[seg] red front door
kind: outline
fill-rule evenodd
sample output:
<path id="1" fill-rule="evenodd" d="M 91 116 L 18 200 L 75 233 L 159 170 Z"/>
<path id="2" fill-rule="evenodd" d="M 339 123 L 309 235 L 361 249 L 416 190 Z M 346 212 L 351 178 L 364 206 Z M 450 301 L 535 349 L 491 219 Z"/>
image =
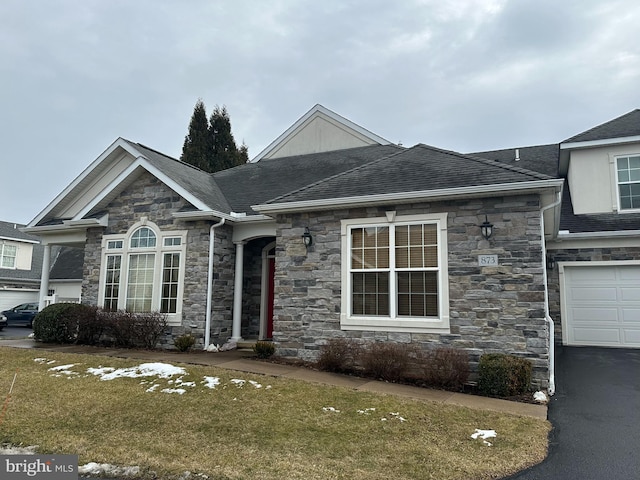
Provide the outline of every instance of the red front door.
<path id="1" fill-rule="evenodd" d="M 274 287 L 275 265 L 275 258 L 271 257 L 272 258 L 268 258 L 268 281 L 267 304 L 267 320 L 266 337 L 270 340 L 273 336 L 273 323 L 274 301 Z"/>

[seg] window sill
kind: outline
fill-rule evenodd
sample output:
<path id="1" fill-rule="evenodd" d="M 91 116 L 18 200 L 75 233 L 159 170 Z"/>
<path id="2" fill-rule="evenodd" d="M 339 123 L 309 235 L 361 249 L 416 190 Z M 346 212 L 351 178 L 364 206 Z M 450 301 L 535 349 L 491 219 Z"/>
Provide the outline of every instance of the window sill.
<path id="1" fill-rule="evenodd" d="M 364 331 L 364 330 L 373 331 L 397 332 L 414 333 L 449 334 L 450 330 L 448 320 L 436 319 L 430 320 L 422 318 L 406 319 L 397 319 L 374 317 L 348 317 L 345 315 L 341 317 L 341 330 Z"/>

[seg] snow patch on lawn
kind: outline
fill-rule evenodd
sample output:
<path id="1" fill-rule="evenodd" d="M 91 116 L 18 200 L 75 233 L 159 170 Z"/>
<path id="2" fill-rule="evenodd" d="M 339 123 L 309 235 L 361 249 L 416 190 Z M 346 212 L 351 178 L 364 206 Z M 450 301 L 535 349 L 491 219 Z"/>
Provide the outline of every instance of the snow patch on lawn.
<path id="1" fill-rule="evenodd" d="M 100 464 L 93 462 L 89 463 L 78 467 L 78 473 L 85 475 L 131 476 L 139 475 L 140 471 L 140 467 L 136 466 L 120 467 L 109 464 Z"/>
<path id="2" fill-rule="evenodd" d="M 101 380 L 106 381 L 112 380 L 118 378 L 132 378 L 147 377 L 170 378 L 175 375 L 182 375 L 186 374 L 186 370 L 166 363 L 154 362 L 156 363 L 144 363 L 134 367 L 115 369 L 117 370 L 105 371 L 108 369 L 87 369 L 87 373 L 93 374 L 99 376 Z"/>
<path id="3" fill-rule="evenodd" d="M 475 440 L 479 438 L 482 439 L 484 444 L 488 446 L 492 446 L 492 443 L 488 442 L 487 439 L 490 438 L 496 438 L 497 436 L 495 430 L 486 430 L 476 429 L 474 434 L 471 435 L 471 438 Z"/>

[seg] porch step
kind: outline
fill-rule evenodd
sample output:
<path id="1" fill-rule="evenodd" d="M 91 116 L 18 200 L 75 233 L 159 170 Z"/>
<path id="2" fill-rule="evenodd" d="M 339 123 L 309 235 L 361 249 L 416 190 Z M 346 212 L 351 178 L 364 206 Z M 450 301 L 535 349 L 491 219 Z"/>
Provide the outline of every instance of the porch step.
<path id="1" fill-rule="evenodd" d="M 237 349 L 241 351 L 253 351 L 253 348 L 258 340 L 256 339 L 245 339 L 243 340 L 238 342 L 237 345 Z"/>

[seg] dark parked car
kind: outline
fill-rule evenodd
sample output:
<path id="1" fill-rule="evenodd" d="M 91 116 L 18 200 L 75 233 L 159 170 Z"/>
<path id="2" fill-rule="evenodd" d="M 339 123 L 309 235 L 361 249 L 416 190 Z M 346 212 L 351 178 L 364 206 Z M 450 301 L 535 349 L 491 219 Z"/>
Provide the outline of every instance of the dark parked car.
<path id="1" fill-rule="evenodd" d="M 6 324 L 2 326 L 2 322 L 0 319 L 0 325 L 3 329 L 4 326 L 13 326 L 20 325 L 32 327 L 34 318 L 38 312 L 39 303 L 25 303 L 1 312 L 0 317 L 6 317 Z"/>

